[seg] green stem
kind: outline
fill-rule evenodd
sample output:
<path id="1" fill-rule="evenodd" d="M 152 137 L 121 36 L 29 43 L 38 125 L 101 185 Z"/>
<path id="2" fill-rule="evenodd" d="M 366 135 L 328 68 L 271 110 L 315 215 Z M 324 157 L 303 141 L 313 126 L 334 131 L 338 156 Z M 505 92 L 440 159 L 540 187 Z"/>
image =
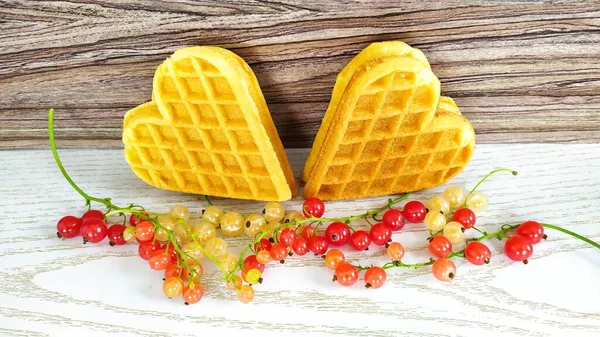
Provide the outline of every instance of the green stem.
<path id="1" fill-rule="evenodd" d="M 431 260 L 430 261 L 422 263 L 409 264 L 405 264 L 399 261 L 397 262 L 389 262 L 385 264 L 382 268 L 385 269 L 389 269 L 395 267 L 397 267 L 397 265 L 402 265 L 402 267 L 408 268 L 412 268 L 416 269 L 427 266 L 431 265 L 435 262 Z"/>
<path id="2" fill-rule="evenodd" d="M 480 237 L 469 241 L 481 241 L 492 238 L 496 237 L 496 238 L 500 239 L 506 236 L 506 233 L 518 227 L 520 225 L 505 225 L 498 231 L 491 233 L 486 233 Z M 449 257 L 449 258 L 458 257 L 464 257 L 464 255 L 465 249 L 456 252 L 452 252 Z"/>
<path id="3" fill-rule="evenodd" d="M 487 235 L 487 232 L 482 231 L 477 228 L 474 226 L 471 227 L 471 228 L 483 235 Z"/>
<path id="4" fill-rule="evenodd" d="M 346 217 L 328 218 L 320 218 L 312 217 L 297 221 L 296 223 L 300 225 L 308 222 L 317 221 L 321 223 L 328 222 L 344 222 L 348 224 L 353 221 L 360 219 L 363 219 L 367 217 L 372 217 L 398 203 L 408 198 L 410 195 L 408 193 L 400 197 L 393 199 L 388 199 L 388 203 L 381 207 L 359 214 Z"/>
<path id="5" fill-rule="evenodd" d="M 236 267 L 231 270 L 226 276 L 227 280 L 229 280 L 237 270 L 238 268 L 242 268 L 243 264 L 243 259 L 244 261 L 247 251 L 253 249 L 253 246 L 268 234 L 272 234 L 288 226 L 292 227 L 296 223 L 284 223 L 276 227 L 260 233 L 257 237 L 255 237 L 254 241 L 247 245 L 245 248 L 240 254 Z"/>
<path id="6" fill-rule="evenodd" d="M 514 175 L 518 175 L 518 172 L 511 169 L 505 168 L 501 168 L 494 170 L 489 173 L 480 180 L 467 195 L 463 204 L 459 207 L 463 207 L 465 205 L 466 201 L 471 194 L 475 192 L 480 185 L 490 177 L 495 174 L 501 172 L 510 172 Z"/>
<path id="7" fill-rule="evenodd" d="M 540 223 L 543 227 L 550 228 L 572 236 L 585 242 L 599 249 L 600 249 L 600 244 L 593 241 L 578 234 L 563 228 L 553 225 L 544 223 Z"/>
<path id="8" fill-rule="evenodd" d="M 507 233 L 519 227 L 519 225 L 503 225 L 500 230 L 490 233 L 482 232 L 486 233 L 480 237 L 467 241 L 481 241 L 495 237 L 500 240 L 508 235 Z M 553 229 L 572 236 L 589 244 L 596 248 L 600 249 L 600 244 L 593 241 L 578 234 L 558 226 L 544 223 L 541 223 L 542 226 L 548 228 Z M 431 265 L 435 262 L 431 259 L 427 262 L 412 264 L 405 264 L 400 261 L 394 261 L 386 263 L 382 267 L 383 269 L 387 269 L 399 267 L 410 268 L 419 268 Z M 459 251 L 453 252 L 447 257 L 450 259 L 460 257 L 464 258 L 465 249 Z M 369 268 L 358 265 L 356 269 L 365 270 Z"/>
<path id="9" fill-rule="evenodd" d="M 80 188 L 77 185 L 71 178 L 66 171 L 59 157 L 56 145 L 54 134 L 54 109 L 49 109 L 49 116 L 48 131 L 49 133 L 50 145 L 55 161 L 64 177 L 68 182 L 86 201 L 86 205 L 90 206 L 90 201 L 94 201 L 103 204 L 108 208 L 112 206 L 111 202 L 109 198 L 104 199 L 98 198 L 91 196 L 86 193 Z"/>
<path id="10" fill-rule="evenodd" d="M 106 216 L 108 217 L 115 214 L 128 212 L 133 214 L 140 215 L 147 215 L 145 214 L 156 216 L 170 216 L 169 214 L 165 213 L 152 212 L 144 210 L 137 210 L 129 208 L 119 208 L 111 204 L 113 210 L 107 213 Z"/>
<path id="11" fill-rule="evenodd" d="M 426 262 L 411 264 L 406 264 L 399 261 L 394 261 L 388 262 L 382 266 L 383 269 L 400 268 L 412 268 L 416 269 L 432 265 L 436 261 L 430 257 L 430 260 Z M 506 233 L 518 227 L 518 225 L 510 225 L 508 226 L 504 226 L 498 231 L 492 233 L 488 233 L 480 237 L 471 241 L 483 241 L 483 240 L 495 237 L 505 237 Z M 464 249 L 460 251 L 453 252 L 448 256 L 449 260 L 455 257 L 464 257 Z M 370 267 L 365 267 L 358 265 L 360 266 L 354 266 L 359 270 L 365 270 Z"/>
<path id="12" fill-rule="evenodd" d="M 267 234 L 274 233 L 286 227 L 294 228 L 297 231 L 303 224 L 317 222 L 319 223 L 315 226 L 315 230 L 325 222 L 334 222 L 339 221 L 348 224 L 353 221 L 363 218 L 366 219 L 375 215 L 408 198 L 410 194 L 406 194 L 402 196 L 394 199 L 388 199 L 387 204 L 374 210 L 366 211 L 365 213 L 354 215 L 348 217 L 328 218 L 321 218 L 311 217 L 300 220 L 296 220 L 291 223 L 285 223 L 266 231 L 262 232 L 254 238 L 254 240 L 246 246 L 244 250 L 240 254 L 239 260 L 235 268 L 230 271 L 226 277 L 229 280 L 238 269 L 242 267 L 244 259 L 248 251 L 253 249 L 254 245 L 267 235 Z M 352 231 L 353 231 L 353 227 L 349 226 Z"/>
<path id="13" fill-rule="evenodd" d="M 205 200 L 211 207 L 213 204 L 210 198 L 206 195 L 204 196 L 205 198 Z"/>
<path id="14" fill-rule="evenodd" d="M 416 269 L 432 265 L 435 261 L 436 260 L 431 259 L 430 261 L 422 263 L 408 264 L 406 264 L 400 261 L 393 261 L 385 263 L 381 268 L 383 269 L 400 268 L 398 267 L 405 268 L 411 268 Z M 360 271 L 369 269 L 371 267 L 357 265 L 356 268 Z"/>

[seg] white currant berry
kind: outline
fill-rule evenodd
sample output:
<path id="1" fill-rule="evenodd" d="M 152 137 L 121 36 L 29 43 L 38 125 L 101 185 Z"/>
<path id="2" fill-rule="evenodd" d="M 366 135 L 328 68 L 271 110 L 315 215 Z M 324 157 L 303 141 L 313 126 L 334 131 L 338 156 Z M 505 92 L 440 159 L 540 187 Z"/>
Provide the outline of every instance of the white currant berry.
<path id="1" fill-rule="evenodd" d="M 286 214 L 282 222 L 285 223 L 290 223 L 306 219 L 302 213 L 295 211 L 293 211 Z"/>
<path id="2" fill-rule="evenodd" d="M 190 216 L 190 213 L 189 208 L 183 205 L 175 205 L 170 208 L 169 214 L 174 220 L 183 219 L 183 221 L 188 221 Z"/>
<path id="3" fill-rule="evenodd" d="M 484 211 L 487 208 L 488 204 L 488 199 L 486 195 L 480 192 L 474 192 L 468 196 L 466 202 L 466 206 L 476 213 Z"/>
<path id="4" fill-rule="evenodd" d="M 438 232 L 443 229 L 446 224 L 446 217 L 438 211 L 429 211 L 425 217 L 424 222 L 426 226 L 430 231 L 434 233 Z"/>
<path id="5" fill-rule="evenodd" d="M 262 212 L 265 219 L 269 222 L 277 222 L 281 221 L 284 217 L 285 213 L 283 206 L 280 203 L 276 202 L 268 202 L 265 206 Z"/>
<path id="6" fill-rule="evenodd" d="M 427 204 L 427 208 L 429 211 L 429 213 L 438 213 L 441 211 L 446 216 L 449 212 L 450 208 L 450 204 L 446 198 L 442 195 L 436 195 L 429 200 Z"/>
<path id="7" fill-rule="evenodd" d="M 200 223 L 196 224 L 192 227 L 192 233 L 201 244 L 206 243 L 210 239 L 216 236 L 216 230 L 215 226 L 211 223 L 205 221 L 202 219 Z"/>
<path id="8" fill-rule="evenodd" d="M 195 262 L 199 263 L 203 256 L 203 254 L 200 246 L 194 242 L 192 241 L 183 245 L 182 250 L 186 253 L 183 257 L 188 263 L 192 261 Z"/>
<path id="9" fill-rule="evenodd" d="M 453 244 L 458 244 L 463 242 L 464 240 L 464 228 L 460 223 L 453 221 L 448 223 L 444 226 L 442 234 Z"/>
<path id="10" fill-rule="evenodd" d="M 244 229 L 247 236 L 253 238 L 262 230 L 266 229 L 267 222 L 265 218 L 260 214 L 250 214 L 245 218 Z"/>
<path id="11" fill-rule="evenodd" d="M 220 221 L 220 225 L 222 233 L 226 236 L 233 237 L 239 235 L 243 230 L 244 224 L 244 220 L 243 216 L 239 213 L 234 211 L 228 211 L 222 215 Z"/>
<path id="12" fill-rule="evenodd" d="M 202 215 L 202 219 L 216 226 L 219 225 L 223 213 L 222 209 L 218 206 L 211 205 L 204 210 L 203 211 Z"/>
<path id="13" fill-rule="evenodd" d="M 219 261 L 224 269 L 227 271 L 230 271 L 234 269 L 237 265 L 239 258 L 239 256 L 228 251 L 219 257 Z"/>
<path id="14" fill-rule="evenodd" d="M 451 208 L 456 208 L 462 206 L 465 201 L 466 195 L 466 193 L 464 189 L 458 186 L 448 186 L 444 192 L 444 196 L 446 200 L 448 200 L 449 203 Z"/>
<path id="15" fill-rule="evenodd" d="M 226 253 L 227 247 L 227 242 L 221 238 L 219 237 L 213 237 L 208 240 L 205 245 L 205 250 L 211 255 L 216 258 L 219 258 Z"/>

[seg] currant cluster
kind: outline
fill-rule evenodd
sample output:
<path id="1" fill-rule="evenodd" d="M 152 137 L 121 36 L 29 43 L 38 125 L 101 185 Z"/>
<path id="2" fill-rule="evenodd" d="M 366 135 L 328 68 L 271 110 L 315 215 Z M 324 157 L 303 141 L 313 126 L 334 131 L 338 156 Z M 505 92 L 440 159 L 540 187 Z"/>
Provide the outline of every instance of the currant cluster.
<path id="1" fill-rule="evenodd" d="M 544 227 L 539 222 L 533 221 L 526 221 L 519 225 L 515 234 L 507 239 L 504 245 L 504 252 L 511 260 L 527 263 L 533 252 L 533 245 L 538 243 L 542 240 L 547 238 L 547 236 L 544 232 Z"/>
<path id="2" fill-rule="evenodd" d="M 350 264 L 341 250 L 335 249 L 328 250 L 324 256 L 326 266 L 334 271 L 333 281 L 337 281 L 341 286 L 352 286 L 358 281 L 360 271 L 366 271 L 363 276 L 365 287 L 377 289 L 385 283 L 387 277 L 386 270 L 399 267 L 416 268 L 431 266 L 432 273 L 436 279 L 446 282 L 451 281 L 456 275 L 456 266 L 450 259 L 457 257 L 461 257 L 478 266 L 490 263 L 491 250 L 481 241 L 492 238 L 502 240 L 508 237 L 504 244 L 504 252 L 510 260 L 527 263 L 533 252 L 533 245 L 546 238 L 544 226 L 574 236 L 600 249 L 598 244 L 577 234 L 557 226 L 529 220 L 517 225 L 504 225 L 496 232 L 491 233 L 483 232 L 475 227 L 477 214 L 483 212 L 488 206 L 488 199 L 486 195 L 476 191 L 477 187 L 491 176 L 499 172 L 507 171 L 517 175 L 514 171 L 506 169 L 498 169 L 485 176 L 468 194 L 460 186 L 448 186 L 442 194 L 433 197 L 427 201 L 426 205 L 417 200 L 408 201 L 401 210 L 391 207 L 405 198 L 389 200 L 386 210 L 381 219 L 376 218 L 382 209 L 366 212 L 363 217 L 370 225 L 370 231 L 354 230 L 347 225 L 358 217 L 353 216 L 330 224 L 325 231 L 325 238 L 331 246 L 340 246 L 349 243 L 352 248 L 359 251 L 368 249 L 372 243 L 377 246 L 385 246 L 386 252 L 391 261 L 381 266 L 363 266 Z M 406 252 L 402 243 L 392 241 L 392 233 L 401 230 L 408 223 L 424 223 L 430 232 L 428 249 L 432 256 L 428 262 L 408 264 L 401 262 Z M 465 235 L 471 229 L 483 235 L 465 240 Z M 465 245 L 462 250 L 454 250 L 461 245 Z M 369 218 L 375 220 L 376 224 L 370 223 Z"/>
<path id="3" fill-rule="evenodd" d="M 80 236 L 83 238 L 83 243 L 100 243 L 108 237 L 110 246 L 121 245 L 134 241 L 139 242 L 138 251 L 141 258 L 148 261 L 149 267 L 154 270 L 164 271 L 164 279 L 163 290 L 166 296 L 171 298 L 182 295 L 186 304 L 197 303 L 203 296 L 204 290 L 200 282 L 203 272 L 203 268 L 199 261 L 202 256 L 202 252 L 191 240 L 185 229 L 186 224 L 180 221 L 189 219 L 189 211 L 187 207 L 182 205 L 175 205 L 170 210 L 170 214 L 158 218 L 160 225 L 156 226 L 148 213 L 138 214 L 135 209 L 128 219 L 129 225 L 125 221 L 121 224 L 108 224 L 108 214 L 96 209 L 90 209 L 79 218 L 72 215 L 65 216 L 58 221 L 57 228 L 57 236 L 62 239 Z"/>

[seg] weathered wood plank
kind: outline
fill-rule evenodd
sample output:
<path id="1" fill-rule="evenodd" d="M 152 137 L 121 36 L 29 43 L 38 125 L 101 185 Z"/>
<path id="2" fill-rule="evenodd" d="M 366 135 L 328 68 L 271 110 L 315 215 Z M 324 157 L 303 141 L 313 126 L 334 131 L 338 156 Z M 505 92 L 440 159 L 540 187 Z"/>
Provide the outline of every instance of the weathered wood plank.
<path id="1" fill-rule="evenodd" d="M 553 3 L 538 1 L 453 1 L 346 2 L 342 4 L 327 1 L 306 3 L 302 1 L 272 2 L 262 1 L 236 2 L 185 1 L 181 2 L 109 1 L 82 0 L 45 2 L 17 1 L 0 1 L 0 142 L 0 147 L 44 147 L 47 109 L 54 106 L 58 118 L 64 118 L 65 146 L 79 146 L 84 139 L 92 147 L 119 147 L 122 117 L 127 110 L 149 99 L 153 73 L 156 66 L 178 48 L 191 45 L 219 45 L 230 49 L 244 58 L 256 73 L 286 147 L 309 147 L 328 103 L 337 72 L 362 48 L 374 41 L 399 39 L 424 50 L 441 82 L 443 93 L 455 97 L 464 114 L 472 120 L 480 142 L 542 141 L 547 142 L 598 142 L 600 136 L 590 131 L 600 129 L 600 61 L 600 4 L 596 1 L 572 1 Z"/>

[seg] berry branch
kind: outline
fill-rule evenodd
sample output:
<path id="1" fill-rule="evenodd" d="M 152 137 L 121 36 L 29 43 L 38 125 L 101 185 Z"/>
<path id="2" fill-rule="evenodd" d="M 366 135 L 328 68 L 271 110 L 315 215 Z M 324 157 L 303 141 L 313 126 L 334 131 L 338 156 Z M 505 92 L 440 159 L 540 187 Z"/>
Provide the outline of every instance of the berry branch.
<path id="1" fill-rule="evenodd" d="M 104 204 L 108 208 L 112 201 L 108 198 L 103 199 L 90 196 L 83 191 L 70 177 L 67 173 L 62 163 L 59 159 L 55 143 L 54 130 L 54 109 L 49 109 L 49 136 L 51 147 L 52 152 L 55 160 L 58 166 L 64 177 L 73 188 L 84 198 L 86 202 L 86 206 L 91 207 L 91 201 L 93 201 Z"/>
<path id="2" fill-rule="evenodd" d="M 464 207 L 466 202 L 471 195 L 479 188 L 479 186 L 489 178 L 494 175 L 501 172 L 509 172 L 514 176 L 518 175 L 518 172 L 511 169 L 505 168 L 500 168 L 492 171 L 482 178 L 471 190 L 467 195 L 465 198 L 465 202 L 461 203 L 461 207 Z"/>
<path id="3" fill-rule="evenodd" d="M 567 234 L 585 242 L 595 247 L 596 248 L 600 249 L 600 244 L 593 241 L 583 236 L 573 232 L 561 227 L 554 225 L 545 223 L 541 223 L 542 226 L 548 228 Z"/>

